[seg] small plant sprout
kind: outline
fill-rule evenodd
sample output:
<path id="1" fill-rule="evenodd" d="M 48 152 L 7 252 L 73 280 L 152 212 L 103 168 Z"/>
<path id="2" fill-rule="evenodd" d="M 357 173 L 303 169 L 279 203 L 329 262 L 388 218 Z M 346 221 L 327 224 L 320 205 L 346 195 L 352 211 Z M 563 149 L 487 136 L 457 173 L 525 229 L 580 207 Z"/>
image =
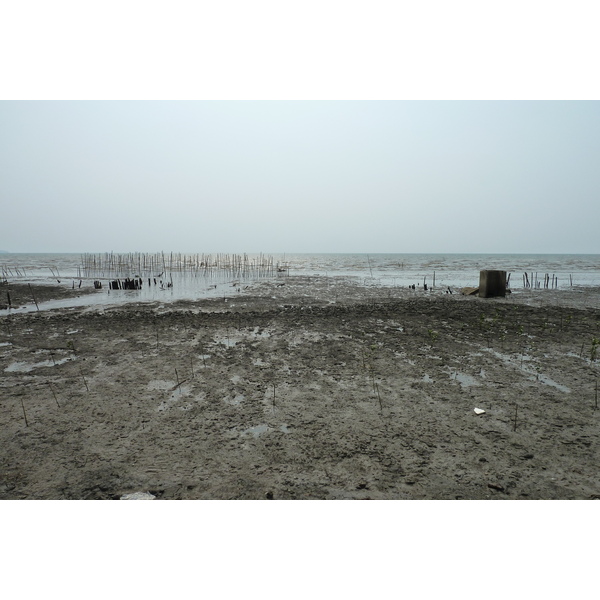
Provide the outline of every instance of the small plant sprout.
<path id="1" fill-rule="evenodd" d="M 89 388 L 87 382 L 83 373 L 82 369 L 80 367 L 80 373 L 87 391 L 89 392 Z"/>

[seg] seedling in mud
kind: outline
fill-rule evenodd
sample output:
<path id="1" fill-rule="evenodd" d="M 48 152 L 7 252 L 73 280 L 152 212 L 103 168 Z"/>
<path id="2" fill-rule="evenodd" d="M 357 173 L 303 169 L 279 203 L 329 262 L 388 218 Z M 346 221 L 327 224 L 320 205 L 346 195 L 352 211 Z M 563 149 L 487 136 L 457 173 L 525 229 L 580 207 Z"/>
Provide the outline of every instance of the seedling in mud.
<path id="1" fill-rule="evenodd" d="M 593 338 L 592 340 L 590 354 L 590 359 L 593 363 L 595 361 L 597 357 L 598 347 L 600 344 L 600 339 L 596 338 Z"/>
<path id="2" fill-rule="evenodd" d="M 435 342 L 439 336 L 439 333 L 431 329 L 428 329 L 428 334 L 432 342 L 435 343 Z"/>
<path id="3" fill-rule="evenodd" d="M 376 391 L 379 400 L 380 410 L 382 413 L 383 411 L 383 407 L 381 397 L 379 391 L 378 385 L 379 384 L 375 383 Z"/>
<path id="4" fill-rule="evenodd" d="M 89 392 L 89 388 L 86 381 L 85 377 L 80 367 L 80 373 L 82 377 L 83 381 L 87 391 Z"/>
<path id="5" fill-rule="evenodd" d="M 373 344 L 367 348 L 366 353 L 363 347 L 361 350 L 362 353 L 363 367 L 366 370 L 371 370 L 371 372 L 373 368 L 371 362 L 367 362 L 367 358 L 372 359 L 376 358 L 375 352 L 378 348 L 378 344 Z"/>

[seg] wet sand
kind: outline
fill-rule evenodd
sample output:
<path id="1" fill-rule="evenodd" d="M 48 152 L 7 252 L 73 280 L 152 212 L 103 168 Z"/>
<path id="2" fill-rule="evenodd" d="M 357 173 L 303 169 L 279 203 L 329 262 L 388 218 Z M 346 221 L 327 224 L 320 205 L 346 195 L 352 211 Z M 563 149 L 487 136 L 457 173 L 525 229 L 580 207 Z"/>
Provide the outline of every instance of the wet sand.
<path id="1" fill-rule="evenodd" d="M 0 316 L 0 499 L 113 499 L 141 491 L 162 499 L 588 499 L 600 497 L 597 391 L 600 360 L 594 360 L 594 339 L 600 338 L 600 289 L 516 291 L 505 299 L 482 299 L 448 293 L 357 285 L 348 280 L 322 277 L 292 277 L 262 283 L 223 299 L 52 310 Z M 53 291 L 34 286 L 37 302 L 79 290 Z M 18 303 L 33 304 L 24 291 Z"/>

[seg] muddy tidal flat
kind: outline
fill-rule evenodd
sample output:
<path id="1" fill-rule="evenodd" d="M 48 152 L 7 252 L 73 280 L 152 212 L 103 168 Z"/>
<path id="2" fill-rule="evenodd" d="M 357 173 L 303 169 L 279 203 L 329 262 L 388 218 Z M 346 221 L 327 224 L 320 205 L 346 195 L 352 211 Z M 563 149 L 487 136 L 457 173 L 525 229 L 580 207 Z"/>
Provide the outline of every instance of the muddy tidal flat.
<path id="1" fill-rule="evenodd" d="M 356 283 L 344 278 L 292 276 L 258 284 L 224 298 L 162 303 L 66 308 L 28 312 L 14 310 L 0 316 L 0 499 L 114 499 L 141 492 L 166 499 L 600 499 L 600 413 L 597 388 L 600 371 L 600 289 L 518 291 L 498 300 Z M 76 292 L 32 286 L 38 302 Z M 28 289 L 13 287 L 13 302 L 32 304 Z"/>

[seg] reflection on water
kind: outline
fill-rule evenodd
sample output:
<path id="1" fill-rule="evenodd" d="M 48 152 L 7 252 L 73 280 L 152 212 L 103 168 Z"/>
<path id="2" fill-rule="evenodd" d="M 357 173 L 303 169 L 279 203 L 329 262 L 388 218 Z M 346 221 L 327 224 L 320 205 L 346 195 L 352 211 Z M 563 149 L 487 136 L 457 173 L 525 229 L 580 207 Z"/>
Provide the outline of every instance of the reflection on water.
<path id="1" fill-rule="evenodd" d="M 106 288 L 90 291 L 80 296 L 38 303 L 40 311 L 61 308 L 95 306 L 108 306 L 139 302 L 170 302 L 180 300 L 193 300 L 209 298 L 222 298 L 226 299 L 245 294 L 252 287 L 251 283 L 240 286 L 234 286 L 229 282 L 208 285 L 203 281 L 186 279 L 173 276 L 173 287 L 167 288 L 162 288 L 158 285 L 145 285 L 139 290 L 110 290 Z M 0 315 L 13 313 L 34 312 L 38 310 L 34 304 L 15 309 L 8 309 L 0 310 Z M 85 293 L 93 286 L 89 281 L 83 284 L 89 286 L 87 290 L 83 288 Z M 38 280 L 37 283 L 53 283 L 51 282 Z"/>

